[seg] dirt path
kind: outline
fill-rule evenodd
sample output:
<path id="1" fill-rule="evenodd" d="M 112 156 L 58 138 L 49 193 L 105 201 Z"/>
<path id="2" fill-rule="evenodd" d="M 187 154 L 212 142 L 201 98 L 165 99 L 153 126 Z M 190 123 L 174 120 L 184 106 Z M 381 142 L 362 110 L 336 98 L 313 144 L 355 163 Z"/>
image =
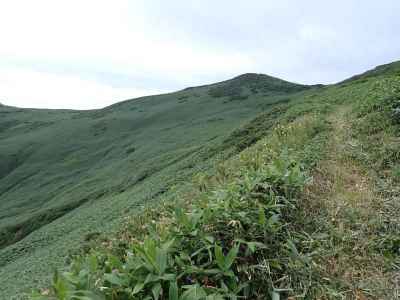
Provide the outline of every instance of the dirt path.
<path id="1" fill-rule="evenodd" d="M 317 201 L 319 206 L 317 218 L 324 218 L 320 223 L 327 223 L 327 229 L 330 239 L 327 245 L 331 253 L 321 265 L 324 266 L 328 277 L 337 282 L 342 286 L 339 298 L 348 299 L 400 299 L 400 291 L 396 286 L 393 273 L 388 272 L 384 257 L 376 249 L 376 242 L 380 237 L 380 227 L 384 223 L 383 201 L 375 191 L 373 182 L 363 170 L 351 156 L 351 149 L 353 141 L 350 134 L 350 123 L 347 119 L 349 109 L 341 106 L 337 111 L 330 115 L 329 120 L 332 125 L 332 134 L 329 144 L 327 159 L 322 162 L 314 175 L 314 182 L 309 193 L 314 195 L 313 199 Z"/>

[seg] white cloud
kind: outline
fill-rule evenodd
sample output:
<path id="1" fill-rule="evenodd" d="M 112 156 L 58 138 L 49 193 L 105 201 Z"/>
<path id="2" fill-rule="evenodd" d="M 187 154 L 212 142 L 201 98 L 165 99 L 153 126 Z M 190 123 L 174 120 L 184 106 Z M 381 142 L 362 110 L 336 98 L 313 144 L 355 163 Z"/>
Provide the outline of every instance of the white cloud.
<path id="1" fill-rule="evenodd" d="M 336 40 L 336 36 L 335 31 L 330 28 L 324 28 L 319 25 L 320 26 L 317 26 L 308 24 L 300 27 L 299 32 L 300 38 L 306 41 L 311 42 L 324 43 L 328 42 L 333 42 Z"/>
<path id="2" fill-rule="evenodd" d="M 260 72 L 303 83 L 332 82 L 362 71 L 381 63 L 385 63 L 399 58 L 400 46 L 398 36 L 400 2 L 396 0 L 367 1 L 351 0 L 339 0 L 327 3 L 315 0 L 296 1 L 292 0 L 271 1 L 259 0 L 239 1 L 179 0 L 112 0 L 0 0 L 0 74 L 3 83 L 8 76 L 7 90 L 0 81 L 0 100 L 12 105 L 62 107 L 99 107 L 114 101 L 146 94 L 154 90 L 175 90 L 180 88 L 222 80 L 246 72 Z M 50 89 L 46 82 L 51 82 L 55 86 L 68 88 L 69 97 L 55 97 L 55 89 Z M 105 74 L 100 82 L 99 73 Z M 31 90 L 28 96 L 24 90 Z M 32 87 L 31 82 L 38 83 Z"/>
<path id="3" fill-rule="evenodd" d="M 10 105 L 58 108 L 62 107 L 77 108 L 95 108 L 125 99 L 149 94 L 161 88 L 153 85 L 150 90 L 136 87 L 134 81 L 130 87 L 114 88 L 109 85 L 85 79 L 79 73 L 63 75 L 63 70 L 40 72 L 29 64 L 48 66 L 62 65 L 113 73 L 128 77 L 137 76 L 164 78 L 176 84 L 171 89 L 182 88 L 191 83 L 201 84 L 194 77 L 199 76 L 203 78 L 210 73 L 228 76 L 246 71 L 253 65 L 252 60 L 244 54 L 232 51 L 215 51 L 211 45 L 196 45 L 189 40 L 184 40 L 174 33 L 174 28 L 165 28 L 161 31 L 154 30 L 147 20 L 143 5 L 137 1 L 117 0 L 112 2 L 95 0 L 71 0 L 67 1 L 47 0 L 27 1 L 19 0 L 7 1 L 0 0 L 0 64 L 9 68 L 18 67 L 18 70 L 0 69 L 0 99 Z"/>
<path id="4" fill-rule="evenodd" d="M 0 70 L 0 85 L 1 95 L 0 102 L 9 105 L 24 107 L 47 108 L 66 108 L 85 109 L 100 108 L 111 104 L 118 101 L 141 96 L 161 93 L 163 91 L 151 90 L 146 90 L 131 88 L 116 88 L 109 85 L 101 84 L 95 81 L 80 79 L 74 76 L 57 75 L 53 74 L 20 69 L 9 69 L 5 70 Z"/>
<path id="5" fill-rule="evenodd" d="M 136 72 L 165 72 L 166 76 L 173 75 L 183 78 L 187 72 L 195 70 L 199 72 L 208 72 L 212 69 L 227 72 L 233 72 L 241 70 L 247 67 L 252 63 L 250 59 L 242 54 L 224 49 L 219 52 L 215 51 L 211 45 L 194 45 L 191 40 L 181 40 L 179 36 L 174 36 L 174 28 L 164 28 L 160 31 L 155 30 L 142 14 L 143 9 L 139 2 L 121 0 L 112 2 L 89 0 L 82 1 L 74 0 L 65 1 L 49 0 L 26 1 L 15 0 L 0 2 L 0 36 L 4 42 L 0 48 L 0 56 L 12 59 L 25 59 L 45 61 L 61 61 L 94 66 L 101 64 L 110 71 L 127 73 Z"/>

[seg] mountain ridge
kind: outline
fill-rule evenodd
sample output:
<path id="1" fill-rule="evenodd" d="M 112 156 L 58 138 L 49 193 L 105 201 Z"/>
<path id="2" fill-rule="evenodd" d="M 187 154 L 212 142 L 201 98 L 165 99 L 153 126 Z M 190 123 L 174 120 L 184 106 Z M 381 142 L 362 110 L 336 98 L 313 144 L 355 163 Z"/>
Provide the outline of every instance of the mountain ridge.
<path id="1" fill-rule="evenodd" d="M 59 265 L 68 251 L 78 247 L 85 235 L 99 231 L 108 231 L 116 227 L 127 214 L 138 212 L 145 203 L 155 201 L 177 182 L 184 180 L 199 169 L 210 167 L 212 161 L 219 155 L 229 156 L 236 152 L 236 142 L 226 142 L 235 131 L 249 122 L 258 114 L 286 101 L 289 95 L 303 92 L 296 90 L 252 91 L 246 86 L 232 84 L 228 80 L 228 86 L 222 84 L 154 96 L 148 96 L 122 102 L 100 109 L 86 111 L 68 110 L 26 109 L 6 107 L 1 107 L 0 133 L 0 253 L 1 277 L 13 282 L 19 265 L 26 265 L 42 279 L 47 278 L 45 266 L 40 263 L 45 258 L 50 264 Z M 256 130 L 261 124 L 256 124 L 243 130 Z M 214 87 L 219 87 L 217 95 L 211 91 Z M 256 142 L 249 138 L 246 145 Z M 238 131 L 240 136 L 246 131 Z"/>
<path id="2" fill-rule="evenodd" d="M 79 111 L 86 112 L 101 110 L 106 109 L 110 107 L 118 106 L 124 103 L 131 101 L 135 101 L 142 100 L 147 98 L 165 95 L 174 94 L 187 91 L 192 89 L 196 89 L 210 87 L 218 86 L 222 84 L 237 83 L 240 85 L 245 85 L 250 82 L 259 81 L 263 81 L 270 84 L 274 85 L 279 84 L 285 84 L 289 86 L 298 87 L 299 90 L 310 88 L 324 86 L 320 84 L 315 84 L 309 85 L 301 84 L 288 81 L 269 75 L 261 73 L 254 73 L 250 72 L 238 75 L 226 80 L 221 81 L 214 83 L 189 87 L 185 88 L 181 90 L 175 91 L 159 94 L 143 96 L 128 99 L 119 101 L 110 105 L 101 108 L 93 109 L 88 109 L 82 110 L 70 108 L 62 109 L 40 108 L 25 108 L 10 106 L 5 105 L 0 103 L 0 106 L 9 107 L 9 108 L 30 109 L 42 110 Z"/>
<path id="3" fill-rule="evenodd" d="M 231 82 L 240 81 L 252 81 L 257 80 L 261 78 L 271 81 L 283 82 L 292 85 L 306 88 L 314 88 L 323 87 L 327 85 L 317 83 L 311 84 L 302 84 L 289 81 L 270 75 L 263 73 L 247 72 L 233 77 L 229 79 L 213 83 L 202 85 L 188 87 L 181 90 L 165 93 L 152 95 L 142 96 L 135 98 L 131 98 L 124 100 L 119 101 L 110 105 L 101 108 L 95 109 L 88 109 L 82 110 L 69 108 L 65 109 L 37 108 L 25 108 L 10 106 L 0 102 L 0 107 L 5 107 L 25 109 L 61 110 L 72 111 L 93 111 L 100 110 L 127 102 L 132 101 L 140 100 L 145 98 L 165 95 L 178 93 L 193 89 L 214 86 Z M 386 74 L 389 72 L 400 72 L 400 61 L 395 61 L 380 65 L 372 69 L 350 77 L 333 84 L 339 84 L 361 79 L 363 78 L 377 76 Z"/>
<path id="4" fill-rule="evenodd" d="M 48 268 L 44 261 L 53 267 L 61 266 L 65 255 L 81 246 L 89 235 L 114 232 L 127 216 L 140 214 L 144 206 L 157 202 L 163 197 L 168 197 L 173 186 L 179 185 L 198 172 L 209 170 L 218 161 L 227 159 L 253 145 L 281 123 L 287 122 L 310 112 L 323 113 L 335 97 L 341 93 L 340 85 L 300 85 L 262 74 L 247 73 L 222 82 L 186 89 L 171 93 L 144 97 L 123 101 L 101 109 L 83 111 L 76 110 L 25 109 L 5 107 L 0 120 L 0 248 L 0 275 L 7 282 L 6 286 L 14 291 L 19 290 L 18 283 L 25 287 L 32 287 L 33 283 L 29 279 L 31 272 L 37 274 L 36 280 L 44 283 L 49 281 Z M 382 76 L 397 72 L 397 62 L 378 70 Z M 22 265 L 27 266 L 20 278 L 15 278 Z M 346 83 L 358 82 L 359 77 L 350 77 Z M 362 79 L 374 81 L 376 76 L 368 76 Z M 311 103 L 322 102 L 315 107 Z"/>

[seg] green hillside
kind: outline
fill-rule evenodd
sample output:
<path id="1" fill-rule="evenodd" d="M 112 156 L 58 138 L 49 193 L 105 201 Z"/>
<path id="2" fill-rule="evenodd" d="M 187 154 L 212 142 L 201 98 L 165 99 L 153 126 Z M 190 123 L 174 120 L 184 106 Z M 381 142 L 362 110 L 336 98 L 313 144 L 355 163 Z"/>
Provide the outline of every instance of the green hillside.
<path id="1" fill-rule="evenodd" d="M 38 299 L 167 299 L 171 300 L 248 299 L 394 299 L 400 294 L 396 282 L 400 260 L 400 205 L 400 139 L 400 64 L 396 61 L 330 86 L 303 86 L 260 74 L 247 74 L 216 84 L 186 89 L 180 92 L 125 101 L 100 110 L 84 111 L 19 109 L 5 106 L 0 107 L 0 227 L 1 231 L 0 270 L 2 299 L 21 298 L 35 287 Z M 51 280 L 54 267 L 59 270 Z"/>
<path id="2" fill-rule="evenodd" d="M 290 96 L 311 88 L 290 83 L 264 75 L 247 74 L 218 84 L 188 89 L 174 93 L 129 100 L 99 110 L 85 111 L 25 109 L 4 106 L 0 107 L 0 275 L 4 284 L 0 288 L 0 292 L 10 296 L 18 290 L 33 287 L 49 278 L 48 268 L 62 266 L 66 255 L 91 235 L 112 230 L 127 216 L 140 213 L 142 205 L 155 200 L 168 190 L 170 186 L 186 179 L 192 174 L 210 166 L 210 162 L 218 156 L 229 156 L 237 151 L 236 142 L 231 136 L 241 132 L 236 130 L 264 111 L 274 117 L 283 111 L 277 104 L 288 102 Z M 255 142 L 244 138 L 242 147 Z"/>

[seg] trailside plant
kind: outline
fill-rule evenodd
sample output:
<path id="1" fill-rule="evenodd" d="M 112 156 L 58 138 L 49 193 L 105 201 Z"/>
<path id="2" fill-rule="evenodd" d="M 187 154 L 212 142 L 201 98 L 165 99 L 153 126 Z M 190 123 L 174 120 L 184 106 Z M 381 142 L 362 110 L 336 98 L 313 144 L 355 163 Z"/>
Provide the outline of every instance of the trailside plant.
<path id="1" fill-rule="evenodd" d="M 160 219 L 145 226 L 142 239 L 131 239 L 123 250 L 115 251 L 105 248 L 75 258 L 68 272 L 55 275 L 51 288 L 37 293 L 32 297 L 36 299 L 84 300 L 89 299 L 156 299 L 182 300 L 241 299 L 279 299 L 280 295 L 302 292 L 306 294 L 312 266 L 309 254 L 303 254 L 301 250 L 301 236 L 289 231 L 290 211 L 296 208 L 297 195 L 310 180 L 300 161 L 292 154 L 312 139 L 318 130 L 310 130 L 309 126 L 321 126 L 315 117 L 285 126 L 281 126 L 270 135 L 268 141 L 264 140 L 232 159 L 230 165 L 219 165 L 214 184 L 208 183 L 213 179 L 201 174 L 194 178 L 199 190 L 193 194 L 193 199 L 183 201 L 179 200 L 154 209 L 162 212 Z M 296 139 L 293 135 L 301 136 L 302 142 Z"/>

